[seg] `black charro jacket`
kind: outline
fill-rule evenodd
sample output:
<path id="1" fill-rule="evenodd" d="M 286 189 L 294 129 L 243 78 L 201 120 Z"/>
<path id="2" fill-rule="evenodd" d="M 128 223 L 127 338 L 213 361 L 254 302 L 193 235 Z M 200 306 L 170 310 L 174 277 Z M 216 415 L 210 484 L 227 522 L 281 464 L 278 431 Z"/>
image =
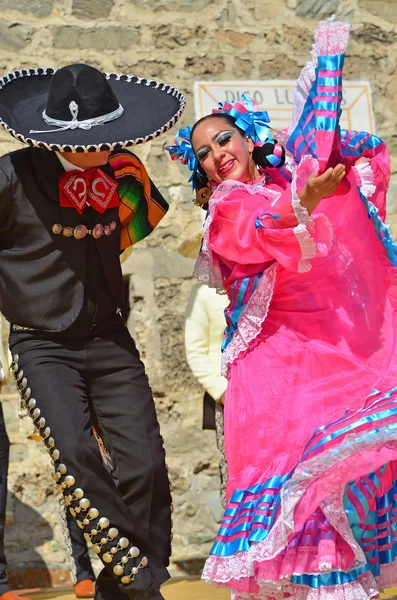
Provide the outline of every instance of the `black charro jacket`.
<path id="1" fill-rule="evenodd" d="M 50 151 L 28 147 L 8 154 L 0 158 L 0 310 L 11 323 L 24 327 L 51 332 L 65 331 L 77 320 L 87 302 L 87 283 L 92 280 L 92 270 L 100 270 L 101 275 L 95 279 L 103 282 L 114 306 L 124 310 L 123 283 L 120 262 L 120 225 L 117 208 L 109 208 L 102 214 L 87 206 L 81 216 L 74 208 L 61 207 L 59 202 L 58 181 L 64 170 L 57 156 Z M 81 240 L 52 233 L 52 228 L 55 223 L 73 227 L 84 223 L 90 230 L 96 223 L 109 224 L 115 220 L 118 228 L 109 236 L 103 236 L 96 240 L 90 235 Z M 109 164 L 101 168 L 110 176 L 115 177 Z M 88 320 L 94 316 L 86 311 Z M 84 323 L 84 327 L 90 328 L 91 323 Z"/>

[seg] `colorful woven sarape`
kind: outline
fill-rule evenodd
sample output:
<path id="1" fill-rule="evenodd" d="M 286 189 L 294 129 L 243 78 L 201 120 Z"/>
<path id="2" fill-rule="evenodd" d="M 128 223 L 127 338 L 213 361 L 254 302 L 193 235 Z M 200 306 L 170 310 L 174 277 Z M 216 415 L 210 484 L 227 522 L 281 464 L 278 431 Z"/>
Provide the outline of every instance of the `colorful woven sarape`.
<path id="1" fill-rule="evenodd" d="M 109 158 L 109 162 L 114 172 L 118 185 L 118 193 L 120 200 L 119 215 L 121 223 L 121 233 L 120 248 L 123 250 L 141 240 L 150 234 L 167 212 L 168 204 L 150 179 L 144 166 L 137 156 L 128 152 L 112 154 Z"/>
<path id="2" fill-rule="evenodd" d="M 236 489 L 228 501 L 222 524 L 204 571 L 204 578 L 232 588 L 234 599 L 283 598 L 285 594 L 295 598 L 366 598 L 378 595 L 379 590 L 395 583 L 397 575 L 397 387 L 383 395 L 376 389 L 369 397 L 360 411 L 347 411 L 340 419 L 316 430 L 295 466 L 287 473 L 275 475 L 247 489 Z M 345 482 L 354 473 L 358 478 Z"/>

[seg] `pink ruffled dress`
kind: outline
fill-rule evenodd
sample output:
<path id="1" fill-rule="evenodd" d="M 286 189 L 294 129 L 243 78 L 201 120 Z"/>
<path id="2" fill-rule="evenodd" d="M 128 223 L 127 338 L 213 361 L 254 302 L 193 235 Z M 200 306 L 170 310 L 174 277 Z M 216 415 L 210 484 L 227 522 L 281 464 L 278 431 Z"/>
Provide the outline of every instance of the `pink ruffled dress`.
<path id="1" fill-rule="evenodd" d="M 383 222 L 389 173 L 388 152 L 380 139 L 363 132 L 339 131 L 343 57 L 348 38 L 348 26 L 334 21 L 321 22 L 313 52 L 313 61 L 306 66 L 297 85 L 295 113 L 287 144 L 295 160 L 281 171 L 276 169 L 252 184 L 225 180 L 212 195 L 196 272 L 201 280 L 226 291 L 231 302 L 226 310 L 227 328 L 223 351 L 224 370 L 229 379 L 225 407 L 225 438 L 229 475 L 226 510 L 214 545 L 204 568 L 203 579 L 231 589 L 233 600 L 254 600 L 292 598 L 297 600 L 366 599 L 377 596 L 381 588 L 397 584 L 397 286 L 397 251 Z M 310 174 L 344 161 L 348 174 L 333 196 L 322 200 L 311 216 L 299 203 L 298 193 Z M 371 162 L 354 167 L 355 161 L 363 154 Z"/>

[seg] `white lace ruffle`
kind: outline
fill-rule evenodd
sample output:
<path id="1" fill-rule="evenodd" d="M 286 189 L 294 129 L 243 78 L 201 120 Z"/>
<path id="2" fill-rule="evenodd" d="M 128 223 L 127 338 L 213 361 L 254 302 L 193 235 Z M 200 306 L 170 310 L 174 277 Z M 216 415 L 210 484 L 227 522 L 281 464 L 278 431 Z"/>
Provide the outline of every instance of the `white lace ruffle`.
<path id="1" fill-rule="evenodd" d="M 293 229 L 293 231 L 299 243 L 302 254 L 302 257 L 298 264 L 298 272 L 301 273 L 311 270 L 312 266 L 310 262 L 310 259 L 315 257 L 317 251 L 315 242 L 313 238 L 310 234 L 306 225 L 302 223 Z"/>
<path id="2" fill-rule="evenodd" d="M 306 63 L 297 81 L 296 88 L 294 94 L 292 124 L 289 131 L 290 135 L 295 129 L 301 116 L 311 88 L 315 78 L 315 71 L 318 64 L 318 57 L 326 55 L 335 55 L 344 54 L 348 43 L 350 28 L 349 24 L 341 22 L 335 20 L 335 16 L 319 23 L 319 29 L 314 33 L 315 41 L 311 50 L 312 60 Z"/>
<path id="3" fill-rule="evenodd" d="M 223 279 L 219 259 L 212 252 L 209 247 L 209 230 L 212 222 L 213 206 L 210 204 L 208 212 L 203 229 L 203 236 L 201 249 L 193 271 L 193 277 L 197 278 L 202 283 L 216 289 L 217 293 L 222 294 L 226 293 L 223 286 Z"/>
<path id="4" fill-rule="evenodd" d="M 358 184 L 363 195 L 365 196 L 367 200 L 374 194 L 376 190 L 376 186 L 374 184 L 374 175 L 370 161 L 365 163 L 361 163 L 353 167 L 355 173 L 358 181 Z"/>
<path id="5" fill-rule="evenodd" d="M 211 555 L 206 561 L 202 577 L 207 581 L 225 585 L 230 581 L 253 577 L 255 572 L 255 563 L 260 563 L 272 560 L 280 554 L 287 546 L 289 537 L 295 532 L 294 514 L 295 509 L 310 486 L 321 478 L 326 471 L 346 460 L 351 459 L 361 451 L 371 449 L 375 454 L 377 448 L 387 446 L 397 454 L 397 430 L 392 426 L 386 426 L 381 429 L 346 435 L 339 447 L 332 448 L 300 464 L 296 469 L 291 479 L 285 483 L 281 491 L 281 503 L 280 514 L 265 540 L 253 543 L 247 552 L 239 552 L 229 556 L 219 556 Z M 353 568 L 359 568 L 366 564 L 366 558 L 362 549 L 353 536 L 343 504 L 343 490 L 337 488 L 319 504 L 326 517 L 334 528 L 348 543 L 354 554 L 355 560 Z M 274 581 L 278 587 L 283 581 Z M 254 600 L 255 596 L 248 596 L 249 600 Z"/>
<path id="6" fill-rule="evenodd" d="M 306 183 L 309 176 L 318 172 L 318 162 L 314 157 L 307 155 L 302 158 L 299 165 L 293 166 L 291 187 L 292 201 L 292 208 L 299 224 L 303 224 L 306 225 L 310 220 L 309 214 L 306 208 L 302 206 L 298 193 Z"/>
<path id="7" fill-rule="evenodd" d="M 225 293 L 223 282 L 222 272 L 219 259 L 211 250 L 209 246 L 209 233 L 213 217 L 214 208 L 216 204 L 225 198 L 234 191 L 238 190 L 242 190 L 246 191 L 252 195 L 259 194 L 268 200 L 271 207 L 276 203 L 281 194 L 276 191 L 265 188 L 266 180 L 266 175 L 256 182 L 247 184 L 239 181 L 227 180 L 216 187 L 210 199 L 208 213 L 203 230 L 203 237 L 202 248 L 194 268 L 193 275 L 201 282 L 211 287 L 216 289 L 218 293 Z"/>
<path id="8" fill-rule="evenodd" d="M 278 587 L 265 584 L 257 594 L 248 594 L 236 592 L 232 590 L 231 600 L 284 600 L 286 593 L 289 600 L 369 600 L 379 596 L 379 586 L 377 581 L 371 573 L 365 573 L 359 576 L 357 580 L 343 584 L 339 584 L 334 586 L 324 586 L 317 589 L 302 585 L 288 584 Z"/>
<path id="9" fill-rule="evenodd" d="M 298 265 L 298 272 L 308 272 L 311 268 L 310 259 L 314 258 L 317 254 L 317 246 L 314 238 L 315 228 L 315 217 L 311 217 L 306 208 L 301 205 L 299 193 L 307 182 L 309 176 L 318 172 L 318 161 L 313 157 L 309 155 L 305 155 L 302 159 L 299 164 L 293 167 L 292 172 L 291 192 L 292 198 L 292 208 L 299 224 L 294 230 L 294 232 L 299 242 L 302 253 L 302 257 Z M 323 215 L 322 217 L 324 225 L 326 223 L 329 230 L 330 241 L 332 242 L 333 236 L 332 226 L 328 219 Z"/>
<path id="10" fill-rule="evenodd" d="M 268 311 L 273 294 L 277 271 L 278 263 L 273 263 L 270 267 L 266 269 L 262 275 L 255 291 L 251 296 L 247 304 L 243 310 L 238 321 L 237 328 L 231 340 L 222 354 L 222 375 L 228 378 L 230 366 L 238 357 L 242 352 L 247 351 L 251 343 L 261 332 L 263 323 L 267 317 Z"/>

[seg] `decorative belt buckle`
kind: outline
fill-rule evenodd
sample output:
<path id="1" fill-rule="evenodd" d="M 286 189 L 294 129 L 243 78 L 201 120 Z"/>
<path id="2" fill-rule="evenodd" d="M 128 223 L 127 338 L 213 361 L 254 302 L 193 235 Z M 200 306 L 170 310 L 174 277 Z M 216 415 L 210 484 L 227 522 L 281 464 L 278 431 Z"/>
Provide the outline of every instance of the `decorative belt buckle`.
<path id="1" fill-rule="evenodd" d="M 117 225 L 116 221 L 112 221 L 109 225 L 96 224 L 92 229 L 88 229 L 84 224 L 80 224 L 74 227 L 68 226 L 62 226 L 61 224 L 57 223 L 52 226 L 52 232 L 56 235 L 61 235 L 65 237 L 73 237 L 78 240 L 84 239 L 87 235 L 91 235 L 94 239 L 98 239 L 104 235 L 109 236 L 116 229 Z"/>

